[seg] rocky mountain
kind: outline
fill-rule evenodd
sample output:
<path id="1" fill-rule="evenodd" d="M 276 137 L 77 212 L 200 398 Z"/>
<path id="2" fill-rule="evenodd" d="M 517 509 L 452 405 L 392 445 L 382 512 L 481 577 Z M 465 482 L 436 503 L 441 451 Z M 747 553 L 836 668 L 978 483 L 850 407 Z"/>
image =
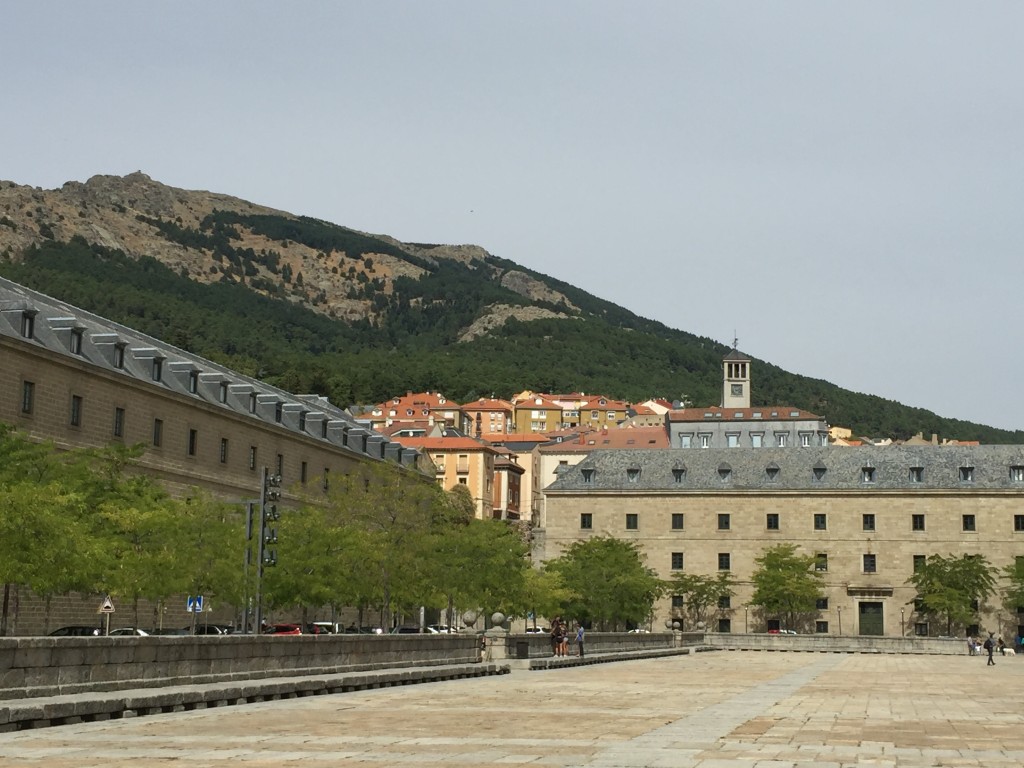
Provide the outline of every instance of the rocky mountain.
<path id="1" fill-rule="evenodd" d="M 69 181 L 59 189 L 45 190 L 0 180 L 0 252 L 17 261 L 28 247 L 50 241 L 69 241 L 74 237 L 134 256 L 150 256 L 198 283 L 212 283 L 237 277 L 264 295 L 282 296 L 316 311 L 347 320 L 375 319 L 382 309 L 374 303 L 374 293 L 392 294 L 397 277 L 417 278 L 446 260 L 481 270 L 482 276 L 529 301 L 579 311 L 566 296 L 525 272 L 489 263 L 493 256 L 475 245 L 426 245 L 403 243 L 391 237 L 358 232 L 244 201 L 227 195 L 168 187 L 139 171 L 125 176 L 94 176 L 85 182 Z M 503 325 L 510 318 L 525 321 L 569 315 L 542 306 L 497 304 L 464 328 L 459 339 L 470 340 Z M 237 272 L 219 249 L 212 215 L 231 214 L 230 250 L 240 255 Z M 303 237 L 302 230 L 319 226 L 352 233 L 352 239 Z M 361 288 L 372 283 L 373 293 Z M 287 223 L 297 225 L 289 233 Z M 280 237 L 281 230 L 293 237 Z"/>

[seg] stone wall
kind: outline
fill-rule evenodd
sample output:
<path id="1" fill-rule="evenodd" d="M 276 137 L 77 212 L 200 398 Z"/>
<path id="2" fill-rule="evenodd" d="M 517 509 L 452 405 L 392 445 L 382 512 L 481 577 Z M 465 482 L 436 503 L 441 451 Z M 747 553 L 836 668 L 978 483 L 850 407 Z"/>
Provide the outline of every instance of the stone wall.
<path id="1" fill-rule="evenodd" d="M 191 684 L 402 667 L 479 662 L 479 638 L 474 635 L 408 635 L 240 636 L 210 637 L 0 638 L 0 699 Z"/>
<path id="2" fill-rule="evenodd" d="M 958 655 L 967 653 L 966 639 L 949 638 L 854 636 L 758 634 L 741 634 L 707 633 L 704 637 L 704 646 L 716 649 L 768 651 L 790 651 L 907 654 Z"/>
<path id="3" fill-rule="evenodd" d="M 588 631 L 585 636 L 585 654 L 601 654 L 653 650 L 700 644 L 703 633 L 648 633 L 596 632 Z M 488 633 L 488 638 L 494 643 L 500 643 L 503 647 L 505 655 L 500 658 L 540 658 L 552 656 L 551 640 L 549 634 L 507 634 L 502 637 Z M 577 652 L 573 634 L 570 638 L 568 653 L 574 656 Z"/>

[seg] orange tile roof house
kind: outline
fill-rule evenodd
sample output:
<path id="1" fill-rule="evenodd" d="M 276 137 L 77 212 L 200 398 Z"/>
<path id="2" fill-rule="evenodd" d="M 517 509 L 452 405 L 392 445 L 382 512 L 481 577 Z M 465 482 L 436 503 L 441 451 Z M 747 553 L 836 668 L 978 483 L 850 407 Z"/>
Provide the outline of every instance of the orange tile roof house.
<path id="1" fill-rule="evenodd" d="M 395 397 L 377 405 L 372 409 L 369 415 L 371 427 L 377 431 L 396 424 L 425 421 L 430 425 L 442 423 L 449 426 L 461 427 L 461 412 L 458 404 L 445 398 L 443 394 L 436 392 L 413 393 L 409 391 L 405 396 Z"/>
<path id="2" fill-rule="evenodd" d="M 462 405 L 464 431 L 478 438 L 489 439 L 494 436 L 503 435 L 511 433 L 515 425 L 513 404 L 509 401 L 497 398 L 481 398 Z"/>
<path id="3" fill-rule="evenodd" d="M 477 519 L 493 517 L 493 503 L 495 464 L 499 451 L 485 442 L 463 436 L 450 437 L 394 437 L 395 441 L 407 448 L 413 448 L 428 456 L 435 465 L 437 482 L 447 491 L 460 484 L 468 488 L 474 501 Z"/>

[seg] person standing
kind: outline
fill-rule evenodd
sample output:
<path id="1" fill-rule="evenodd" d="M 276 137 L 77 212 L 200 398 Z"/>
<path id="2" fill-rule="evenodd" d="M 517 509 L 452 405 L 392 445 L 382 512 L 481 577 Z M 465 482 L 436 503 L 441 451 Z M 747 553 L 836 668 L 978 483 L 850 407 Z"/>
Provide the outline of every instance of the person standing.
<path id="1" fill-rule="evenodd" d="M 577 622 L 576 638 L 576 642 L 578 649 L 578 656 L 583 659 L 584 656 L 584 639 L 585 633 L 583 625 Z"/>
<path id="2" fill-rule="evenodd" d="M 558 656 L 560 649 L 560 639 L 562 631 L 560 617 L 556 616 L 552 622 L 550 632 L 552 651 L 552 656 Z"/>
<path id="3" fill-rule="evenodd" d="M 989 633 L 989 637 L 985 641 L 983 646 L 987 653 L 987 666 L 995 665 L 993 654 L 996 644 L 993 639 L 993 633 Z"/>

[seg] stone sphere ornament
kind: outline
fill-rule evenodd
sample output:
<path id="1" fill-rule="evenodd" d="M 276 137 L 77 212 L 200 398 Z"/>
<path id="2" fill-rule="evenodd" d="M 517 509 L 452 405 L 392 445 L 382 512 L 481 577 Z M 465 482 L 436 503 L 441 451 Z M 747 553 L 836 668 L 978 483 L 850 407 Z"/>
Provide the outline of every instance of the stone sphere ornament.
<path id="1" fill-rule="evenodd" d="M 494 612 L 491 617 L 491 622 L 492 626 L 497 627 L 501 627 L 505 622 L 506 618 L 504 614 L 500 612 Z"/>
<path id="2" fill-rule="evenodd" d="M 464 624 L 469 627 L 473 627 L 477 621 L 478 615 L 475 611 L 471 610 L 464 612 L 462 617 Z"/>

